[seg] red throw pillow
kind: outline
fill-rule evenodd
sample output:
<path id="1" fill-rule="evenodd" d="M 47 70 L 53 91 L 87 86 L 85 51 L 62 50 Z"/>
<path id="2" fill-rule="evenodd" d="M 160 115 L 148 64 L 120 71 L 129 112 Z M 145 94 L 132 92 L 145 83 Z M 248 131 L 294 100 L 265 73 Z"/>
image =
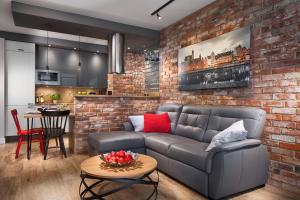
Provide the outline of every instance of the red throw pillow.
<path id="1" fill-rule="evenodd" d="M 162 114 L 144 114 L 144 132 L 153 132 L 166 133 L 170 133 L 171 131 L 171 127 L 170 120 L 167 112 Z"/>

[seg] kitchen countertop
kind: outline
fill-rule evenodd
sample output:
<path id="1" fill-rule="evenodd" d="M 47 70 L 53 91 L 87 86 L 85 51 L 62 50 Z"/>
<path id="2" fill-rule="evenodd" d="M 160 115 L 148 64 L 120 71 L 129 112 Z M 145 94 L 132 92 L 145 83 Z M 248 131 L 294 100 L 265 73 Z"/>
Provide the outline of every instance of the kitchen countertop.
<path id="1" fill-rule="evenodd" d="M 78 98 L 84 97 L 95 98 L 150 98 L 157 99 L 161 97 L 157 96 L 130 96 L 114 95 L 76 95 L 73 97 Z"/>
<path id="2" fill-rule="evenodd" d="M 56 103 L 35 103 L 35 106 L 51 105 L 58 105 L 65 104 L 70 105 L 74 105 L 74 102 L 70 103 L 60 102 Z"/>

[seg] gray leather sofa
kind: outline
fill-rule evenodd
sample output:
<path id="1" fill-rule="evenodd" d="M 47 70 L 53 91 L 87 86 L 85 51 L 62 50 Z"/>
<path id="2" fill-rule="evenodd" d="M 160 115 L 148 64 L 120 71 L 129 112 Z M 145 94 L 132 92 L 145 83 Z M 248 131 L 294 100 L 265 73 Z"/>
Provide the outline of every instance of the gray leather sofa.
<path id="1" fill-rule="evenodd" d="M 130 122 L 124 124 L 125 131 L 121 131 L 106 133 L 93 133 L 89 134 L 88 139 L 90 153 L 95 154 L 121 149 L 144 153 L 153 157 L 158 161 L 158 169 L 162 171 L 206 196 L 215 199 L 219 199 L 252 188 L 263 185 L 267 182 L 269 160 L 267 152 L 265 148 L 261 143 L 260 138 L 265 122 L 265 111 L 256 108 L 234 107 L 216 107 L 166 104 L 159 107 L 157 113 L 168 112 L 171 122 L 172 134 L 133 132 L 133 128 Z M 205 150 L 214 136 L 219 132 L 225 129 L 235 122 L 243 118 L 245 127 L 248 131 L 247 140 L 233 142 L 207 152 Z"/>

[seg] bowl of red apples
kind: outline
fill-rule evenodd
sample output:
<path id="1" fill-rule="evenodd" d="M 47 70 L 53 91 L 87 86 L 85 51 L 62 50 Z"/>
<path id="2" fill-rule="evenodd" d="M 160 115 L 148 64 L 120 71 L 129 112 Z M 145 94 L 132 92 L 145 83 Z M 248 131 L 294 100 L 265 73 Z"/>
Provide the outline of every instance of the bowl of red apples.
<path id="1" fill-rule="evenodd" d="M 120 167 L 127 166 L 133 164 L 137 159 L 139 154 L 128 151 L 121 150 L 116 152 L 115 151 L 109 152 L 111 153 L 100 154 L 100 158 L 106 165 L 114 167 Z"/>

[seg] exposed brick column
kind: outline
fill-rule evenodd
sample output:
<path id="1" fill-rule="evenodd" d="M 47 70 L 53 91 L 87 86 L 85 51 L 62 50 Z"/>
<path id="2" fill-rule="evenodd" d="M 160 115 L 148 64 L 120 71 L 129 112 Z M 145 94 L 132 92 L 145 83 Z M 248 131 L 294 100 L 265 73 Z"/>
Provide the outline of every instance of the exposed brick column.
<path id="1" fill-rule="evenodd" d="M 113 95 L 117 95 L 130 96 L 134 95 L 143 96 L 145 91 L 145 79 L 144 75 L 145 65 L 145 59 L 144 54 L 140 53 L 126 53 L 125 58 L 125 74 L 109 74 L 108 77 L 108 91 L 112 91 Z"/>

